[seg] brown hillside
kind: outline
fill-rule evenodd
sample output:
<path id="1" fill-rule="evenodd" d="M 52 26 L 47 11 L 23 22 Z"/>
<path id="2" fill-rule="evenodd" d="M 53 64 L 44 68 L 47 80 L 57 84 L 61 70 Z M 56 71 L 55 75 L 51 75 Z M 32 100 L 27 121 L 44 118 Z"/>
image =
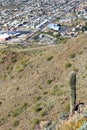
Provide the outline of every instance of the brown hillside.
<path id="1" fill-rule="evenodd" d="M 87 66 L 87 34 L 82 34 L 76 38 L 70 39 L 67 43 L 55 46 L 45 47 L 39 47 L 35 49 L 27 49 L 21 50 L 15 49 L 11 47 L 3 49 L 3 47 L 0 51 L 0 130 L 33 130 L 34 125 L 39 121 L 36 119 L 43 120 L 48 119 L 52 120 L 56 120 L 61 113 L 66 112 L 69 110 L 69 88 L 68 81 L 69 73 L 73 70 L 77 71 L 77 101 L 86 102 L 87 100 Z"/>

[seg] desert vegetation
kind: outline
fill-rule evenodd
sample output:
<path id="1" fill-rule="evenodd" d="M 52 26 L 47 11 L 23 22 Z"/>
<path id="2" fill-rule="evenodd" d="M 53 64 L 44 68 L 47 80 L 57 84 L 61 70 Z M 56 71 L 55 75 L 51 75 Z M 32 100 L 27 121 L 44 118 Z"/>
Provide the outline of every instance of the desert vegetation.
<path id="1" fill-rule="evenodd" d="M 10 129 L 15 130 L 13 129 L 21 130 L 25 129 L 34 130 L 34 127 L 41 121 L 50 120 L 52 123 L 50 127 L 54 130 L 56 129 L 60 115 L 65 115 L 62 113 L 68 113 L 70 109 L 69 104 L 69 83 L 68 85 L 69 77 L 69 73 L 74 70 L 76 72 L 77 76 L 77 103 L 80 99 L 81 102 L 86 102 L 87 100 L 87 83 L 86 85 L 87 77 L 87 73 L 86 69 L 87 63 L 87 48 L 86 50 L 87 44 L 87 38 L 86 34 L 82 35 L 81 35 L 74 39 L 68 40 L 67 43 L 54 46 L 41 47 L 33 48 L 26 48 L 28 47 L 22 48 L 19 46 L 14 45 L 16 46 L 15 47 L 7 46 L 4 48 L 0 50 L 0 130 L 8 130 Z M 73 129 L 77 128 L 80 129 L 80 127 L 77 127 L 78 123 L 79 122 L 75 120 L 73 123 L 68 124 L 64 122 L 66 126 L 67 127 L 61 126 L 61 128 L 65 128 L 68 130 L 67 128 L 71 129 L 71 126 L 75 127 Z M 85 119 L 81 118 L 83 121 L 80 126 L 83 126 L 84 124 Z"/>

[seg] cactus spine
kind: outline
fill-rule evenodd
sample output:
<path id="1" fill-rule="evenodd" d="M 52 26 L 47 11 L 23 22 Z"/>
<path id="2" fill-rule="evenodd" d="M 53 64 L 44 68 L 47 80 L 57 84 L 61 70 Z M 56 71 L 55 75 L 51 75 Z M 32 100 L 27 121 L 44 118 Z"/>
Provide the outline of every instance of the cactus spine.
<path id="1" fill-rule="evenodd" d="M 76 72 L 74 71 L 73 70 L 70 74 L 70 82 L 69 80 L 70 88 L 70 115 L 73 116 L 75 108 L 76 102 Z"/>

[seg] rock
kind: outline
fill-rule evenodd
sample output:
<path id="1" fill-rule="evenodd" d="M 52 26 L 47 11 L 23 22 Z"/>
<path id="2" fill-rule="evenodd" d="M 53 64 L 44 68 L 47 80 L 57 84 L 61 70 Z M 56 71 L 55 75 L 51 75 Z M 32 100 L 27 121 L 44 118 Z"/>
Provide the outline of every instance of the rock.
<path id="1" fill-rule="evenodd" d="M 46 121 L 41 121 L 40 124 L 40 128 L 47 128 L 51 123 L 52 122 L 48 120 Z"/>
<path id="2" fill-rule="evenodd" d="M 62 113 L 59 118 L 61 120 L 67 120 L 65 119 L 69 118 L 69 113 Z"/>
<path id="3" fill-rule="evenodd" d="M 47 128 L 51 123 L 52 122 L 48 120 L 46 121 L 42 121 L 35 126 L 34 130 L 45 130 L 45 128 Z"/>
<path id="4" fill-rule="evenodd" d="M 42 130 L 39 126 L 39 124 L 37 124 L 34 129 L 35 130 Z"/>

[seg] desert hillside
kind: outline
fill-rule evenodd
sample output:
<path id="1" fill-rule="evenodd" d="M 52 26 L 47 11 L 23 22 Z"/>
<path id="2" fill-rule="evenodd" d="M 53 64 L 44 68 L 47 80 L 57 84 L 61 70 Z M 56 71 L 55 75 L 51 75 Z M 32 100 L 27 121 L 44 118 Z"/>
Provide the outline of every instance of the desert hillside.
<path id="1" fill-rule="evenodd" d="M 77 103 L 80 99 L 81 102 L 87 102 L 87 34 L 83 34 L 75 38 L 73 38 L 67 41 L 67 43 L 62 44 L 53 46 L 41 47 L 27 49 L 27 47 L 24 49 L 20 49 L 19 51 L 19 48 L 15 47 L 14 48 L 9 46 L 5 47 L 0 46 L 0 130 L 33 130 L 36 123 L 40 120 L 47 120 L 56 121 L 61 114 L 69 111 L 69 83 L 68 85 L 69 77 L 69 73 L 73 70 L 77 72 Z"/>

